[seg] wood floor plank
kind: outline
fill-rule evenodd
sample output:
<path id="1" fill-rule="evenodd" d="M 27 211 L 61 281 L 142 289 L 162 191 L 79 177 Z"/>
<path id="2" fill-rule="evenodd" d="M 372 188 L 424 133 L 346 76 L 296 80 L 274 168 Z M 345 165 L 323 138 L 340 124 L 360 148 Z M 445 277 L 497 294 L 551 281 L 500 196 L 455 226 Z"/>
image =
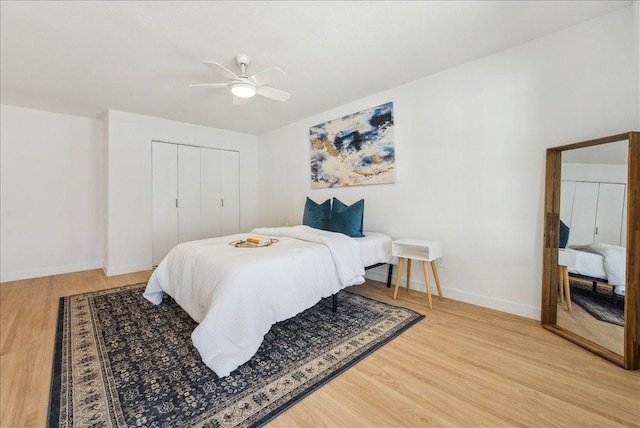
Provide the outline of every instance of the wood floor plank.
<path id="1" fill-rule="evenodd" d="M 540 326 L 539 322 L 447 299 L 433 301 L 433 310 L 428 310 L 426 294 L 415 291 L 399 293 L 397 301 L 392 299 L 392 290 L 379 282 L 367 281 L 364 285 L 350 288 L 354 292 L 385 302 L 410 308 L 426 315 L 424 319 L 397 338 L 308 396 L 268 424 L 273 427 L 315 426 L 350 427 L 432 426 L 471 427 L 485 426 L 498 427 L 640 427 L 640 372 L 624 370 L 553 334 Z M 101 270 L 96 270 L 0 284 L 0 427 L 42 427 L 46 422 L 57 312 L 59 297 L 146 281 L 150 271 L 107 278 Z"/>

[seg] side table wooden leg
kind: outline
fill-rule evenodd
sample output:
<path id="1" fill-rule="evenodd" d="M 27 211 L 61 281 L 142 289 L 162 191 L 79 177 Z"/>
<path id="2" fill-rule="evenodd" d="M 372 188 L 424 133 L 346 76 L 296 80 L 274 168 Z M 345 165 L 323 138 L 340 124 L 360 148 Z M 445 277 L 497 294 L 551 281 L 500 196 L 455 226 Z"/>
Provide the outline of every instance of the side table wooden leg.
<path id="1" fill-rule="evenodd" d="M 441 289 L 438 272 L 437 268 L 437 264 L 435 260 L 434 260 L 430 262 L 434 275 L 438 292 L 439 300 L 443 300 L 443 295 Z"/>
<path id="2" fill-rule="evenodd" d="M 404 258 L 400 257 L 399 258 L 399 266 L 396 279 L 393 297 L 394 301 L 397 297 L 397 294 L 401 276 L 402 271 L 404 262 Z"/>
<path id="3" fill-rule="evenodd" d="M 562 267 L 563 273 L 563 280 L 565 288 L 565 293 L 564 293 L 566 298 L 568 311 L 570 312 L 572 311 L 571 304 L 570 284 L 569 280 L 568 269 L 567 265 Z"/>
<path id="4" fill-rule="evenodd" d="M 564 275 L 563 266 L 558 266 L 558 295 L 559 293 L 561 303 L 564 305 Z"/>
<path id="5" fill-rule="evenodd" d="M 426 286 L 427 294 L 428 299 L 429 309 L 432 309 L 432 299 L 431 292 L 429 275 L 428 270 L 428 266 L 426 261 L 423 261 L 423 268 Z"/>
<path id="6" fill-rule="evenodd" d="M 407 294 L 410 288 L 411 267 L 412 258 L 407 258 L 407 269 L 406 286 L 406 290 Z"/>

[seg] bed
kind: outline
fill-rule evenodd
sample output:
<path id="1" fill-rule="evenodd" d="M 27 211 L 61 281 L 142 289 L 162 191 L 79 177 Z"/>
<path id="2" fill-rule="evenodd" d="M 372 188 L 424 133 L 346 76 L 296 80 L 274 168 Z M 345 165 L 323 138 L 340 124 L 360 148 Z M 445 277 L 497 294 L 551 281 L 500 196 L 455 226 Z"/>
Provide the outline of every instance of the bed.
<path id="1" fill-rule="evenodd" d="M 576 256 L 575 266 L 567 268 L 570 275 L 594 281 L 594 290 L 597 282 L 605 283 L 611 286 L 615 295 L 620 296 L 625 296 L 626 255 L 626 251 L 624 247 L 607 244 L 595 243 L 584 245 L 569 245 L 564 250 L 574 253 Z"/>
<path id="2" fill-rule="evenodd" d="M 302 226 L 254 229 L 251 233 L 187 242 L 175 246 L 153 272 L 144 293 L 145 298 L 155 304 L 161 304 L 165 293 L 170 296 L 199 324 L 192 333 L 191 337 L 205 364 L 222 378 L 253 357 L 264 337 L 273 324 L 294 316 L 346 287 L 364 283 L 365 267 L 391 262 L 392 239 L 383 233 L 365 232 L 362 238 L 353 238 L 343 234 Z M 239 248 L 228 244 L 251 237 L 262 241 L 277 240 L 273 245 L 257 248 Z"/>

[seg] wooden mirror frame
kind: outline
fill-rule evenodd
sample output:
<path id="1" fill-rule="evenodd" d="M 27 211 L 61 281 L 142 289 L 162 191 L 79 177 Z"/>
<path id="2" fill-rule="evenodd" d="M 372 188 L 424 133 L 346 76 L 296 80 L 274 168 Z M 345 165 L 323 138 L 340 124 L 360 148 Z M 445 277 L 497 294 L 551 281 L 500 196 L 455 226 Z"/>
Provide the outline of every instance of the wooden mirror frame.
<path id="1" fill-rule="evenodd" d="M 640 291 L 640 200 L 640 132 L 630 132 L 546 149 L 546 172 L 545 183 L 543 261 L 541 323 L 543 327 L 626 369 L 633 370 L 638 369 L 639 340 L 638 335 L 638 311 Z M 560 207 L 560 193 L 562 158 L 563 151 L 616 142 L 628 139 L 627 219 L 626 246 L 626 270 L 624 312 L 624 355 L 620 355 L 571 331 L 557 325 L 558 273 L 558 259 Z"/>

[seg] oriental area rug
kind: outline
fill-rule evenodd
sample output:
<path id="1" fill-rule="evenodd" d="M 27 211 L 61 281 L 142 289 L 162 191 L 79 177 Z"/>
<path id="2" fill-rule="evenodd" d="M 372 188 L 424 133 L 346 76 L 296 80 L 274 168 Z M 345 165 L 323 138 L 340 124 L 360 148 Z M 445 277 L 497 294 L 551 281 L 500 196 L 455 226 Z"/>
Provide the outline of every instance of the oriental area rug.
<path id="1" fill-rule="evenodd" d="M 339 292 L 338 312 L 332 312 L 330 298 L 288 320 L 275 324 L 267 334 L 259 350 L 253 358 L 226 377 L 220 378 L 203 363 L 189 336 L 197 324 L 169 297 L 159 305 L 153 305 L 142 296 L 145 287 L 143 283 L 118 288 L 60 298 L 48 421 L 50 427 L 124 426 L 205 427 L 261 426 L 422 319 L 424 315 L 344 291 Z"/>
<path id="2" fill-rule="evenodd" d="M 612 294 L 611 287 L 605 290 L 604 287 L 598 287 L 595 291 L 591 287 L 580 282 L 570 281 L 572 302 L 578 305 L 595 318 L 602 321 L 620 326 L 624 326 L 624 303 L 623 298 L 619 297 L 616 300 Z"/>

